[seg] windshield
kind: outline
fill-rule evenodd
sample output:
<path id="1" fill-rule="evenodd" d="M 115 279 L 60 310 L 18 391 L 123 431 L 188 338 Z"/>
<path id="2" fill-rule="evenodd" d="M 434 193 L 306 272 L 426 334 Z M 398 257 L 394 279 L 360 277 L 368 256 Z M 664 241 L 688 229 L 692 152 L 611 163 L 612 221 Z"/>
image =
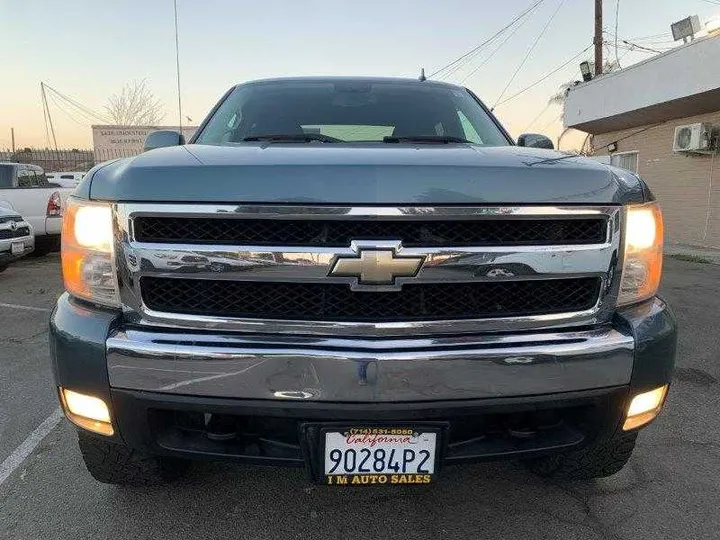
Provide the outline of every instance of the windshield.
<path id="1" fill-rule="evenodd" d="M 248 139 L 278 135 L 292 136 L 296 140 L 311 140 L 325 142 L 400 142 L 407 137 L 460 139 L 484 146 L 504 146 L 510 143 L 488 114 L 466 89 L 411 82 L 334 82 L 276 81 L 236 87 L 222 103 L 194 142 L 201 144 L 225 144 L 238 143 Z"/>

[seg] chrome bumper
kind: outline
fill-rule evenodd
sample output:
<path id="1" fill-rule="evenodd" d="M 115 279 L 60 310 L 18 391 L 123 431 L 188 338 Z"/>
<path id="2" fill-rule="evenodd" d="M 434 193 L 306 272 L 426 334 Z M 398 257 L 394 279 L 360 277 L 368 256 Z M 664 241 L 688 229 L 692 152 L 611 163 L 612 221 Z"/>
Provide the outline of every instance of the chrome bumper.
<path id="1" fill-rule="evenodd" d="M 31 234 L 27 236 L 5 239 L 0 240 L 0 263 L 6 263 L 20 258 L 34 251 L 35 245 L 35 240 L 31 229 Z M 12 244 L 20 243 L 21 241 L 24 245 L 22 253 L 12 254 Z"/>
<path id="2" fill-rule="evenodd" d="M 585 331 L 487 336 L 458 336 L 435 338 L 391 339 L 349 339 L 255 335 L 157 332 L 131 329 L 116 330 L 106 340 L 106 349 L 109 383 L 112 388 L 209 397 L 332 402 L 409 402 L 526 396 L 620 386 L 630 383 L 635 349 L 633 336 L 614 327 Z"/>

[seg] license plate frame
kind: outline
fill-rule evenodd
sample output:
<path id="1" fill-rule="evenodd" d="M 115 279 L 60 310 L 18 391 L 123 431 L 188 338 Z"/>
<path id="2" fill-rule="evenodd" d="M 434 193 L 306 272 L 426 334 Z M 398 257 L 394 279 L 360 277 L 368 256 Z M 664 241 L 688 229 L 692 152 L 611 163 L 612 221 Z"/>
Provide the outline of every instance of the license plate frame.
<path id="1" fill-rule="evenodd" d="M 11 245 L 11 254 L 14 255 L 18 255 L 23 253 L 25 249 L 25 247 L 24 242 L 20 241 L 22 242 L 12 242 Z"/>
<path id="2" fill-rule="evenodd" d="M 437 476 L 440 471 L 448 424 L 444 422 L 425 422 L 421 423 L 400 421 L 396 422 L 350 422 L 306 424 L 302 427 L 305 442 L 304 449 L 306 460 L 311 478 L 315 483 L 331 486 L 394 485 L 426 484 L 435 482 Z M 435 433 L 434 457 L 434 466 L 432 474 L 400 473 L 353 473 L 346 475 L 335 474 L 329 475 L 325 473 L 325 464 L 327 433 L 337 432 L 345 433 L 353 429 L 358 430 L 371 430 L 375 429 L 394 430 L 411 430 L 415 433 Z M 341 476 L 346 477 L 347 482 L 339 482 L 335 480 Z M 386 476 L 385 482 L 381 482 L 379 476 Z M 391 476 L 396 476 L 394 481 Z"/>

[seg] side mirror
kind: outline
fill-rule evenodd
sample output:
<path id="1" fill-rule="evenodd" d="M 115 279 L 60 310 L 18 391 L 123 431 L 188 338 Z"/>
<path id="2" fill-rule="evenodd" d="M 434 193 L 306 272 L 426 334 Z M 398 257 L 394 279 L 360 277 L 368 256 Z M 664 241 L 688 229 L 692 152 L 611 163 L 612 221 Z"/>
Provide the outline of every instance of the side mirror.
<path id="1" fill-rule="evenodd" d="M 185 144 L 185 138 L 183 134 L 173 130 L 159 130 L 150 133 L 146 138 L 143 147 L 143 151 L 153 150 L 159 148 L 181 145 Z"/>
<path id="2" fill-rule="evenodd" d="M 554 145 L 550 138 L 540 134 L 527 133 L 519 136 L 517 143 L 518 146 L 536 148 L 547 149 L 554 150 Z"/>

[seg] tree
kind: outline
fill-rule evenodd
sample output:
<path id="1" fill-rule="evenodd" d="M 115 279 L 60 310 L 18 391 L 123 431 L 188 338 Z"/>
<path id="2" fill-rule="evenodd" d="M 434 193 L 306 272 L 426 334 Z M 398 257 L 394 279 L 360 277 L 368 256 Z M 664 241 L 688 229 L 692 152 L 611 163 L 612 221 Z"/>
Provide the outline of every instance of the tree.
<path id="1" fill-rule="evenodd" d="M 125 85 L 120 94 L 114 94 L 108 99 L 108 103 L 105 107 L 106 112 L 115 124 L 124 126 L 141 125 L 152 126 L 159 125 L 165 117 L 164 107 L 162 103 L 148 88 L 146 79 L 132 81 Z"/>

